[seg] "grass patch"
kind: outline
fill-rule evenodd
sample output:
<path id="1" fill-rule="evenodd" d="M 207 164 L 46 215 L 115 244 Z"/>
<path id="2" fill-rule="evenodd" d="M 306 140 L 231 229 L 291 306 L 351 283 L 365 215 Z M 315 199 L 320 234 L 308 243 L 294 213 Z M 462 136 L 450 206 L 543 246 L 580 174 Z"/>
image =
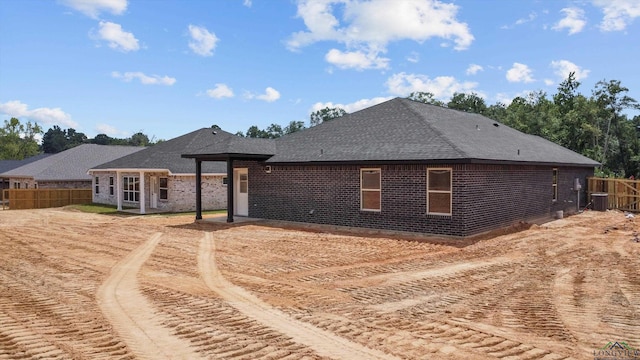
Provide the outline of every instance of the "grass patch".
<path id="1" fill-rule="evenodd" d="M 111 205 L 100 204 L 92 203 L 94 204 L 76 205 L 70 205 L 65 208 L 86 213 L 100 214 L 111 215 L 130 216 L 134 215 L 139 216 L 140 214 L 133 213 L 121 211 L 117 211 L 117 206 Z M 164 216 L 177 216 L 190 215 L 195 216 L 195 212 L 167 212 L 169 213 L 163 213 L 147 214 L 145 215 Z M 203 211 L 202 214 L 205 215 L 226 214 L 226 208 L 221 210 L 217 210 Z M 127 209 L 134 209 L 132 208 L 124 208 Z"/>

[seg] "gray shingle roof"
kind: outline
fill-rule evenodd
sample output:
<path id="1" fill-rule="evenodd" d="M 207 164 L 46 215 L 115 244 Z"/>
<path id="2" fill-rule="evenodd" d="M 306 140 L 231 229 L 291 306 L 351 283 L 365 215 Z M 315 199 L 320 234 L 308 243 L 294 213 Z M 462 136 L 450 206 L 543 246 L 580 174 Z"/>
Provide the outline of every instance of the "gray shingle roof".
<path id="1" fill-rule="evenodd" d="M 182 158 L 181 154 L 196 152 L 203 148 L 217 143 L 217 139 L 225 139 L 234 135 L 218 130 L 215 131 L 219 134 L 214 135 L 212 128 L 203 128 L 192 132 L 152 146 L 138 152 L 93 167 L 92 170 L 119 169 L 149 169 L 168 170 L 174 174 L 195 174 L 195 161 L 191 159 Z M 202 173 L 226 173 L 226 162 L 203 162 L 202 167 Z"/>
<path id="2" fill-rule="evenodd" d="M 391 100 L 321 124 L 312 128 L 284 136 L 276 140 L 277 148 L 276 154 L 267 161 L 273 163 L 306 162 L 411 161 L 462 161 L 517 162 L 558 164 L 584 166 L 596 166 L 600 163 L 539 137 L 525 134 L 481 115 L 459 111 L 399 98 Z"/>
<path id="3" fill-rule="evenodd" d="M 53 154 L 42 153 L 22 160 L 0 160 L 0 174 L 19 167 L 44 158 Z"/>
<path id="4" fill-rule="evenodd" d="M 86 173 L 89 169 L 102 163 L 142 150 L 142 147 L 100 145 L 92 144 L 84 144 L 49 156 L 3 173 L 0 176 L 5 177 L 31 177 L 38 181 L 90 180 L 91 176 Z"/>

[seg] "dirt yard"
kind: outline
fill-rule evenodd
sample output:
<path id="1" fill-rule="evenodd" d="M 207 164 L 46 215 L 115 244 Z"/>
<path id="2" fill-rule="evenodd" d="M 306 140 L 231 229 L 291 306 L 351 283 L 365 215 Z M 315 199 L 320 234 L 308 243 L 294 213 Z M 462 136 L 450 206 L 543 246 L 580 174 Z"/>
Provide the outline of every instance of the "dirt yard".
<path id="1" fill-rule="evenodd" d="M 463 246 L 452 246 L 437 240 L 419 241 L 279 228 L 271 224 L 194 224 L 191 216 L 146 216 L 120 217 L 87 214 L 61 209 L 0 212 L 0 359 L 466 359 L 593 359 L 596 352 L 611 342 L 624 342 L 632 348 L 640 348 L 640 244 L 637 240 L 640 218 L 628 218 L 621 212 L 589 212 L 515 233 L 475 240 Z"/>

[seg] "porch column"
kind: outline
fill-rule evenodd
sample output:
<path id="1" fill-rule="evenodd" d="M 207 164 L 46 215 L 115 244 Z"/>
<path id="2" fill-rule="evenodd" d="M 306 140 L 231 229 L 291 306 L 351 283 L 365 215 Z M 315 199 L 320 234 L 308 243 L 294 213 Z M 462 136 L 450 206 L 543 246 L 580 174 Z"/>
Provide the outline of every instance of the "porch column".
<path id="1" fill-rule="evenodd" d="M 202 180 L 201 179 L 202 171 L 201 169 L 202 165 L 202 161 L 197 159 L 196 160 L 196 179 L 195 177 L 196 185 L 195 193 L 196 201 L 196 220 L 201 220 L 202 218 L 202 208 L 201 201 L 202 203 L 201 194 L 201 184 Z"/>
<path id="2" fill-rule="evenodd" d="M 140 189 L 139 193 L 140 207 L 140 214 L 145 214 L 146 212 L 145 185 L 144 172 L 140 170 L 140 180 L 139 185 Z"/>
<path id="3" fill-rule="evenodd" d="M 227 222 L 231 224 L 234 220 L 234 177 L 233 164 L 233 160 L 230 156 L 227 161 Z"/>
<path id="4" fill-rule="evenodd" d="M 123 192 L 122 188 L 121 173 L 118 171 L 116 171 L 116 182 L 117 202 L 117 209 L 118 211 L 122 211 L 122 206 L 123 196 L 122 192 Z"/>

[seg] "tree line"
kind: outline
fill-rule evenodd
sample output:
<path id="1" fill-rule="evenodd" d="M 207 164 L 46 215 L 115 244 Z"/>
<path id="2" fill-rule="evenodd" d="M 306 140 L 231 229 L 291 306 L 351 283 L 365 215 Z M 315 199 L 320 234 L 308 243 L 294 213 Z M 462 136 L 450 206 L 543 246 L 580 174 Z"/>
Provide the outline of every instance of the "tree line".
<path id="1" fill-rule="evenodd" d="M 596 83 L 589 96 L 579 92 L 580 84 L 573 72 L 558 85 L 556 93 L 549 96 L 543 91 L 535 91 L 515 98 L 507 105 L 500 102 L 488 106 L 482 97 L 475 93 L 455 93 L 447 103 L 435 98 L 434 94 L 427 92 L 414 92 L 409 95 L 408 99 L 467 112 L 478 113 L 525 133 L 542 137 L 602 163 L 596 174 L 600 176 L 640 177 L 640 115 L 629 117 L 624 111 L 640 108 L 638 102 L 626 94 L 630 91 L 617 80 L 602 80 Z M 22 124 L 18 119 L 5 120 L 5 126 L 0 129 L 0 159 L 20 159 L 42 152 L 59 152 L 83 143 L 143 146 L 153 145 L 154 141 L 141 131 L 126 139 L 113 138 L 101 133 L 91 140 L 73 129 L 64 130 L 55 125 L 42 136 L 42 145 L 38 145 L 36 136 L 43 133 L 39 125 L 30 123 Z M 238 136 L 257 138 L 275 138 L 305 129 L 307 125 L 302 121 L 292 121 L 286 126 L 272 124 L 263 130 L 254 125 L 245 132 L 237 132 Z M 309 123 L 311 127 L 347 114 L 343 108 L 326 108 L 310 113 Z"/>
<path id="2" fill-rule="evenodd" d="M 127 138 L 119 138 L 111 137 L 105 134 L 99 134 L 92 138 L 88 138 L 83 132 L 77 132 L 74 128 L 62 129 L 56 125 L 44 132 L 37 123 L 33 124 L 28 120 L 24 125 L 16 118 L 12 118 L 4 121 L 4 126 L 0 128 L 0 160 L 19 160 L 33 156 L 43 152 L 46 153 L 57 153 L 74 147 L 83 144 L 118 145 L 137 146 L 149 146 L 157 143 L 141 131 Z M 41 145 L 37 140 L 40 135 L 42 138 Z"/>

